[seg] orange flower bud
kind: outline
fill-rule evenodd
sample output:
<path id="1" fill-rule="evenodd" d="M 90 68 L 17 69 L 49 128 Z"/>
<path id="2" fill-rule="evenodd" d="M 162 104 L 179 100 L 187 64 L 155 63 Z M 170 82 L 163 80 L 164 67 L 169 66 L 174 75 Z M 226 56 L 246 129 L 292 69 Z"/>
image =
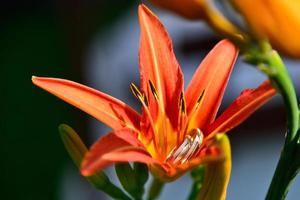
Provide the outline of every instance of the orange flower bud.
<path id="1" fill-rule="evenodd" d="M 258 39 L 268 39 L 275 48 L 276 49 L 289 56 L 297 58 L 300 58 L 300 11 L 300 1 L 298 0 L 291 1 L 281 0 L 232 0 L 232 2 L 236 8 L 243 16 L 254 33 Z"/>

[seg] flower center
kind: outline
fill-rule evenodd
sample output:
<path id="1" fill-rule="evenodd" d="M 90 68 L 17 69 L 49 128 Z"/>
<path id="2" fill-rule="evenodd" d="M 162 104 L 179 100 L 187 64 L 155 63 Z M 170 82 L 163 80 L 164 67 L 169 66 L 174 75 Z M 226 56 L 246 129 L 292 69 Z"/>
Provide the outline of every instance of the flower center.
<path id="1" fill-rule="evenodd" d="M 204 138 L 202 131 L 198 128 L 191 130 L 188 135 L 187 135 L 183 141 L 179 146 L 174 148 L 168 155 L 166 159 L 167 162 L 174 164 L 182 164 L 184 163 L 195 155 L 198 151 L 203 141 L 203 136 Z"/>

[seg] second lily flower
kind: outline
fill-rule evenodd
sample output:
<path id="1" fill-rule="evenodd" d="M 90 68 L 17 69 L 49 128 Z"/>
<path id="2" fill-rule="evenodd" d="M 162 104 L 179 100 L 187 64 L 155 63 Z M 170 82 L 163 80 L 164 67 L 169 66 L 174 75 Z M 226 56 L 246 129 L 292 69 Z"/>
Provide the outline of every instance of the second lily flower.
<path id="1" fill-rule="evenodd" d="M 140 114 L 124 103 L 108 95 L 77 83 L 61 79 L 51 78 L 33 77 L 33 83 L 93 116 L 113 129 L 113 131 L 99 139 L 91 148 L 85 157 L 81 167 L 82 174 L 88 176 L 116 162 L 142 162 L 147 164 L 154 175 L 163 180 L 173 180 L 194 166 L 223 157 L 222 153 L 218 147 L 211 144 L 210 140 L 215 134 L 226 132 L 239 124 L 276 93 L 268 81 L 264 83 L 256 89 L 244 91 L 217 119 L 216 115 L 222 99 L 224 91 L 238 53 L 237 48 L 227 40 L 222 41 L 209 53 L 196 71 L 185 92 L 183 90 L 183 75 L 172 50 L 172 43 L 168 34 L 158 19 L 149 9 L 142 5 L 139 9 L 139 17 L 141 29 L 141 40 L 139 57 L 140 61 L 141 85 L 140 89 L 135 85 L 131 83 L 131 91 L 140 102 L 142 106 L 142 114 Z"/>

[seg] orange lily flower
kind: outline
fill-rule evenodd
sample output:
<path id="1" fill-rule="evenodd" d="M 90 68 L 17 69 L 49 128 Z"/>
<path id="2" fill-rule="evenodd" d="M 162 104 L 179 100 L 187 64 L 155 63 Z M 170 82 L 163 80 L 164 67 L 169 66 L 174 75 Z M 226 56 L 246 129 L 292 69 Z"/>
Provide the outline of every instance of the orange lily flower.
<path id="1" fill-rule="evenodd" d="M 156 16 L 142 4 L 139 8 L 139 17 L 141 29 L 141 39 L 139 56 L 141 80 L 141 91 L 132 83 L 130 87 L 132 92 L 142 105 L 142 114 L 140 114 L 124 103 L 108 95 L 83 85 L 67 80 L 53 78 L 33 77 L 33 83 L 51 93 L 91 115 L 113 129 L 113 131 L 99 139 L 86 154 L 81 166 L 81 174 L 88 176 L 114 163 L 121 162 L 142 162 L 148 164 L 149 168 L 154 175 L 163 180 L 172 180 L 179 176 L 196 165 L 222 158 L 222 153 L 219 148 L 211 144 L 210 139 L 218 133 L 226 132 L 239 124 L 276 93 L 269 82 L 265 82 L 258 88 L 244 92 L 215 120 L 217 112 L 234 63 L 238 54 L 237 48 L 227 40 L 220 41 L 207 56 L 196 71 L 185 92 L 183 92 L 183 74 L 173 52 L 172 43 L 167 32 Z"/>

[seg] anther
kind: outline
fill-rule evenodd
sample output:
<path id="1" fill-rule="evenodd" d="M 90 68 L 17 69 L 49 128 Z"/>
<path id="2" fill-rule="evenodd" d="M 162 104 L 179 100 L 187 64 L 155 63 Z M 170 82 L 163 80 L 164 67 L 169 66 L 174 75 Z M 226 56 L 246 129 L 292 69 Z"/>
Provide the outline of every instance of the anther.
<path id="1" fill-rule="evenodd" d="M 186 113 L 186 105 L 183 92 L 180 93 L 179 106 L 181 113 Z"/>
<path id="2" fill-rule="evenodd" d="M 156 89 L 152 81 L 150 79 L 149 82 L 150 89 L 155 99 L 158 100 L 157 90 Z"/>
<path id="3" fill-rule="evenodd" d="M 137 87 L 134 83 L 131 83 L 130 86 L 131 91 L 136 98 L 140 98 L 142 95 L 138 88 Z"/>
<path id="4" fill-rule="evenodd" d="M 198 109 L 199 105 L 201 104 L 205 93 L 205 88 L 201 93 L 196 103 L 195 109 Z"/>
<path id="5" fill-rule="evenodd" d="M 134 83 L 131 83 L 130 86 L 131 91 L 136 98 L 142 103 L 143 103 L 147 106 L 148 105 L 148 101 L 145 95 L 142 94 L 138 88 Z"/>

